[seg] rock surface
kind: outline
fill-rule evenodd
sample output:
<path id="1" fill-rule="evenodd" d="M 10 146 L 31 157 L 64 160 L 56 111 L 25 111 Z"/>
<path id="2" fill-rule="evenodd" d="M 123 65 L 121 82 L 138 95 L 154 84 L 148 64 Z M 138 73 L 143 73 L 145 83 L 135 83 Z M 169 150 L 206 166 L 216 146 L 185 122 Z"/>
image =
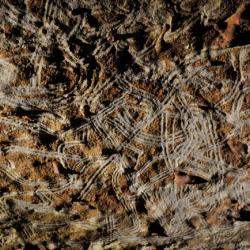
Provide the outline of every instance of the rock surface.
<path id="1" fill-rule="evenodd" d="M 250 249 L 250 43 L 250 2 L 239 0 L 101 0 L 0 0 L 0 249 L 7 249 L 151 249 Z"/>

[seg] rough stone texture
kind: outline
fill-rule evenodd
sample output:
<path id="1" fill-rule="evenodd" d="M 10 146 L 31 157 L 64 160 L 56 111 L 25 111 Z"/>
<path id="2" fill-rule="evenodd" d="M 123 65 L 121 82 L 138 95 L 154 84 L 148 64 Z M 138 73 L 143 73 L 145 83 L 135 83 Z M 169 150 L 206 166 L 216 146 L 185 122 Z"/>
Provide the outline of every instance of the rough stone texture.
<path id="1" fill-rule="evenodd" d="M 250 47 L 250 2 L 237 0 L 42 0 L 0 0 L 0 249 L 142 249 L 146 250 L 167 249 L 250 249 Z"/>

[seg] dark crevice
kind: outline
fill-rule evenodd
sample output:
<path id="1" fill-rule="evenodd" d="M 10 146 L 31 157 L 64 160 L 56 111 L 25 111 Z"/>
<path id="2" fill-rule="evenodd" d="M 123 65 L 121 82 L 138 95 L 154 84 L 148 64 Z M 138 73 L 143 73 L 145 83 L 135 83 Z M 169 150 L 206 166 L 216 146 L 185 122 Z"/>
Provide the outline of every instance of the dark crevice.
<path id="1" fill-rule="evenodd" d="M 66 204 L 62 204 L 55 207 L 56 212 L 57 211 L 59 211 L 63 209 L 68 209 L 67 205 Z"/>
<path id="2" fill-rule="evenodd" d="M 159 221 L 157 219 L 156 221 L 149 223 L 148 231 L 148 235 L 157 234 L 155 235 L 162 236 L 166 236 L 166 234 L 164 228 L 161 226 Z"/>
<path id="3" fill-rule="evenodd" d="M 31 78 L 34 73 L 34 66 L 31 64 L 29 64 L 25 67 L 24 72 L 25 74 L 27 79 Z"/>
<path id="4" fill-rule="evenodd" d="M 11 3 L 12 4 L 17 7 L 20 11 L 24 12 L 26 9 L 26 4 L 24 0 L 12 0 Z"/>
<path id="5" fill-rule="evenodd" d="M 167 249 L 167 247 L 163 245 L 161 246 L 156 246 L 156 250 L 163 250 Z"/>
<path id="6" fill-rule="evenodd" d="M 122 72 L 126 71 L 130 66 L 132 68 L 133 67 L 135 63 L 134 64 L 134 60 L 132 56 L 127 50 L 125 50 L 117 52 L 117 66 L 118 72 Z"/>
<path id="7" fill-rule="evenodd" d="M 202 184 L 208 182 L 208 181 L 200 177 L 196 176 L 192 176 L 191 180 L 192 178 L 192 183 L 195 184 Z"/>
<path id="8" fill-rule="evenodd" d="M 236 33 L 235 37 L 237 37 L 233 40 L 231 45 L 234 47 L 235 46 L 243 46 L 249 44 L 250 44 L 250 32 L 247 32 L 241 33 L 239 28 L 237 26 L 236 28 L 236 32 L 234 33 Z"/>
<path id="9" fill-rule="evenodd" d="M 217 60 L 213 60 L 215 61 L 211 61 L 211 66 L 224 66 L 225 64 L 225 62 Z"/>
<path id="10" fill-rule="evenodd" d="M 195 49 L 199 52 L 203 49 L 204 43 L 204 37 L 206 37 L 207 31 L 208 33 L 211 28 L 212 27 L 207 27 L 203 25 L 202 24 L 197 22 L 192 28 L 192 30 L 191 28 L 192 36 L 196 38 L 193 42 Z"/>
<path id="11" fill-rule="evenodd" d="M 0 191 L 0 195 L 2 195 L 10 190 L 6 187 L 1 187 Z"/>
<path id="12" fill-rule="evenodd" d="M 71 29 L 71 28 L 60 21 L 61 20 L 55 19 L 55 25 L 57 25 L 59 29 L 66 33 L 66 34 L 70 33 Z"/>
<path id="13" fill-rule="evenodd" d="M 41 249 L 37 246 L 31 243 L 25 243 L 24 250 L 38 250 Z"/>
<path id="14" fill-rule="evenodd" d="M 116 197 L 116 194 L 113 188 L 110 188 L 108 191 L 108 195 L 110 195 L 114 197 Z"/>
<path id="15" fill-rule="evenodd" d="M 149 34 L 148 33 L 143 30 L 145 29 L 140 29 L 135 35 L 136 45 L 139 50 L 143 49 L 144 44 L 145 44 L 149 37 Z"/>
<path id="16" fill-rule="evenodd" d="M 41 164 L 41 162 L 37 160 L 36 159 L 33 163 L 33 166 L 36 168 L 40 166 Z"/>
<path id="17" fill-rule="evenodd" d="M 58 166 L 59 173 L 65 175 L 63 176 L 68 176 L 70 173 L 70 175 L 75 174 L 79 174 L 79 172 L 73 169 L 65 168 L 61 165 Z"/>
<path id="18" fill-rule="evenodd" d="M 216 110 L 212 107 L 210 106 L 212 105 L 199 105 L 198 107 L 204 111 L 208 112 L 209 111 L 214 111 Z"/>
<path id="19" fill-rule="evenodd" d="M 239 214 L 239 216 L 238 220 L 241 221 L 250 221 L 250 211 L 242 210 L 241 210 Z"/>
<path id="20" fill-rule="evenodd" d="M 131 176 L 136 172 L 134 168 L 130 167 L 128 167 L 124 169 L 124 174 L 128 176 Z"/>
<path id="21" fill-rule="evenodd" d="M 22 35 L 22 31 L 20 27 L 18 26 L 16 26 L 12 28 L 12 36 L 16 37 L 20 37 Z"/>
<path id="22" fill-rule="evenodd" d="M 220 20 L 217 24 L 218 28 L 223 31 L 225 31 L 227 27 L 227 23 L 223 20 Z"/>
<path id="23" fill-rule="evenodd" d="M 147 213 L 147 211 L 146 206 L 145 208 L 146 203 L 142 196 L 138 197 L 136 199 L 136 208 L 139 213 Z"/>
<path id="24" fill-rule="evenodd" d="M 236 81 L 237 77 L 237 72 L 233 70 L 235 69 L 233 67 L 229 67 L 226 71 L 227 78 L 233 81 Z"/>
<path id="25" fill-rule="evenodd" d="M 219 182 L 219 181 L 221 178 L 218 173 L 216 173 L 210 178 L 210 182 L 214 184 Z"/>
<path id="26" fill-rule="evenodd" d="M 95 71 L 98 72 L 100 71 L 100 67 L 94 56 L 90 56 L 86 58 L 86 62 L 88 63 L 87 78 L 87 79 L 89 82 L 92 81 L 92 77 L 93 77 Z"/>
<path id="27" fill-rule="evenodd" d="M 17 107 L 16 110 L 15 110 L 13 115 L 20 117 L 26 116 L 30 118 L 37 118 L 46 111 L 42 110 L 38 110 L 34 109 L 30 110 L 23 109 L 22 107 Z"/>
<path id="28" fill-rule="evenodd" d="M 69 45 L 70 49 L 73 53 L 77 55 L 81 58 L 83 57 L 90 56 L 93 51 L 96 48 L 91 44 L 89 44 L 82 41 L 76 37 L 74 36 L 72 36 L 69 40 Z"/>
<path id="29" fill-rule="evenodd" d="M 92 15 L 91 16 L 91 11 L 89 9 L 85 8 L 77 8 L 72 10 L 72 15 L 74 16 L 78 16 L 78 15 L 82 17 L 86 17 L 88 22 L 91 27 L 96 27 L 100 26 L 100 24 L 96 18 Z"/>
<path id="30" fill-rule="evenodd" d="M 84 105 L 83 109 L 84 115 L 88 118 L 89 118 L 94 115 L 96 114 L 94 113 L 90 110 L 90 106 L 88 105 Z"/>
<path id="31" fill-rule="evenodd" d="M 35 26 L 39 28 L 43 26 L 44 25 L 43 21 L 37 20 L 39 21 L 36 21 L 34 22 Z"/>
<path id="32" fill-rule="evenodd" d="M 73 36 L 69 39 L 68 44 L 69 42 L 69 47 L 73 54 L 80 58 L 84 58 L 84 61 L 88 64 L 87 77 L 89 83 L 92 79 L 95 70 L 96 71 L 100 71 L 100 67 L 92 53 L 94 51 L 95 47 L 93 44 L 86 43 L 74 36 Z"/>
<path id="33" fill-rule="evenodd" d="M 247 20 L 246 21 L 250 22 L 250 4 L 248 4 L 245 8 L 245 9 L 241 15 L 241 20 L 243 21 Z"/>
<path id="34" fill-rule="evenodd" d="M 249 44 L 250 44 L 250 32 L 249 28 L 250 20 L 250 4 L 247 4 L 245 8 L 245 9 L 241 15 L 240 21 L 240 25 L 236 26 L 235 29 L 235 39 L 233 40 L 231 45 L 234 46 L 243 46 Z"/>
<path id="35" fill-rule="evenodd" d="M 35 49 L 36 49 L 33 45 L 28 45 L 28 47 L 29 51 L 33 53 L 34 51 L 35 53 Z"/>
<path id="36" fill-rule="evenodd" d="M 50 64 L 51 63 L 56 63 L 58 66 L 64 59 L 64 55 L 61 49 L 57 47 L 54 47 L 53 51 L 52 51 L 51 55 L 48 60 Z"/>
<path id="37" fill-rule="evenodd" d="M 39 137 L 40 142 L 45 145 L 48 145 L 56 141 L 58 137 L 56 135 L 52 135 L 44 132 L 40 132 L 38 137 Z"/>
<path id="38" fill-rule="evenodd" d="M 79 117 L 72 117 L 70 120 L 70 127 L 72 128 L 76 128 L 80 126 L 86 122 L 87 121 L 83 118 Z"/>
<path id="39" fill-rule="evenodd" d="M 85 13 L 90 13 L 90 10 L 85 8 L 77 8 L 72 10 L 72 15 L 76 16 L 77 15 L 84 16 Z"/>
<path id="40" fill-rule="evenodd" d="M 118 154 L 118 151 L 116 149 L 108 148 L 103 148 L 102 151 L 102 155 L 110 157 L 109 156 L 115 155 L 113 154 Z"/>

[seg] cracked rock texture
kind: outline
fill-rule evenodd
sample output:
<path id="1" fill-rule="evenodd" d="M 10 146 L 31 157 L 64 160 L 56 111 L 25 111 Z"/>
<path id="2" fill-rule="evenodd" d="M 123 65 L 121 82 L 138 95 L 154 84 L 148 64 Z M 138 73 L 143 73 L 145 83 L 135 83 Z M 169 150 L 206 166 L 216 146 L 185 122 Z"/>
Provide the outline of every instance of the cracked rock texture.
<path id="1" fill-rule="evenodd" d="M 170 249 L 250 249 L 250 2 L 239 0 L 29 0 L 0 0 L 0 249 L 87 249 L 91 250 L 108 249 L 142 249 L 147 250 Z"/>

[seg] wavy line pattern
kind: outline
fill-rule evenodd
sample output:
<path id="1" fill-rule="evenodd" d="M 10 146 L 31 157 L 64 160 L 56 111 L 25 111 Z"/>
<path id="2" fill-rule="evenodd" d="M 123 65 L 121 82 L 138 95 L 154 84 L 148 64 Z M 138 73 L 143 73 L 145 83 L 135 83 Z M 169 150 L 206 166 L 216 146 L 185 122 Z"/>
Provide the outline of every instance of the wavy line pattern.
<path id="1" fill-rule="evenodd" d="M 208 1 L 204 4 L 200 1 L 164 1 L 138 1 L 126 0 L 106 1 L 0 0 L 0 220 L 0 249 L 27 249 L 35 246 L 39 249 L 129 249 L 211 249 L 249 249 L 250 222 L 250 129 L 249 44 L 244 42 L 244 36 L 230 40 L 231 44 L 226 43 L 215 28 L 214 20 L 222 11 L 221 2 Z M 238 27 L 246 26 L 244 16 L 250 7 L 245 0 Z M 208 31 L 199 37 L 195 28 L 199 26 Z M 234 14 L 225 8 L 225 15 Z"/>

